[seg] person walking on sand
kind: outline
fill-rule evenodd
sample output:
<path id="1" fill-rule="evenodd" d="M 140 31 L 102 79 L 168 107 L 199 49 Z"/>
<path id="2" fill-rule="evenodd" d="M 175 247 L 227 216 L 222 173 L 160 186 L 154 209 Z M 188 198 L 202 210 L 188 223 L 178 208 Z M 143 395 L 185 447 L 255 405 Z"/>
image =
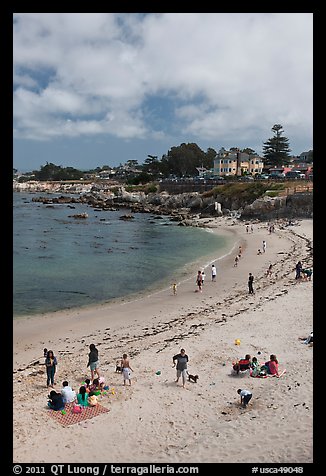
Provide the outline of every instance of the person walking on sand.
<path id="1" fill-rule="evenodd" d="M 198 291 L 201 292 L 202 292 L 202 274 L 200 270 L 199 269 L 197 275 L 196 279 L 196 283 L 198 287 Z"/>
<path id="2" fill-rule="evenodd" d="M 267 244 L 265 240 L 263 240 L 262 245 L 264 254 L 266 251 Z"/>
<path id="3" fill-rule="evenodd" d="M 272 270 L 273 266 L 274 265 L 270 264 L 266 272 L 266 276 L 272 276 Z"/>
<path id="4" fill-rule="evenodd" d="M 173 295 L 176 295 L 177 293 L 177 283 L 173 283 L 172 285 Z"/>
<path id="5" fill-rule="evenodd" d="M 202 280 L 202 287 L 204 285 L 204 281 L 206 276 L 204 269 L 201 274 Z"/>
<path id="6" fill-rule="evenodd" d="M 187 377 L 187 368 L 188 356 L 185 352 L 185 349 L 181 348 L 180 353 L 173 356 L 173 367 L 177 366 L 176 367 L 177 375 L 175 382 L 178 383 L 180 376 L 182 376 L 183 388 L 185 388 L 185 385 Z"/>
<path id="7" fill-rule="evenodd" d="M 245 408 L 251 399 L 252 398 L 252 394 L 249 390 L 243 389 L 238 389 L 237 392 L 240 396 L 240 401 L 241 405 Z"/>
<path id="8" fill-rule="evenodd" d="M 254 294 L 253 284 L 254 278 L 254 277 L 251 272 L 250 274 L 249 272 L 248 283 L 249 294 Z"/>
<path id="9" fill-rule="evenodd" d="M 301 279 L 302 265 L 301 261 L 298 261 L 298 262 L 295 267 L 296 274 L 295 279 L 298 280 L 296 279 Z"/>
<path id="10" fill-rule="evenodd" d="M 239 257 L 237 254 L 235 257 L 234 263 L 234 267 L 237 267 L 238 265 Z"/>
<path id="11" fill-rule="evenodd" d="M 130 385 L 132 384 L 131 379 L 133 369 L 131 368 L 130 363 L 128 357 L 126 353 L 125 354 L 124 352 L 123 357 L 121 360 L 121 365 L 124 382 L 124 385 L 126 385 L 126 381 L 128 380 Z"/>
<path id="12" fill-rule="evenodd" d="M 98 351 L 94 344 L 90 344 L 89 349 L 90 349 L 89 356 L 87 367 L 89 366 L 91 371 L 91 379 L 93 382 L 95 373 L 96 373 L 98 378 L 100 377 L 99 368 L 99 362 Z"/>
<path id="13" fill-rule="evenodd" d="M 214 264 L 212 264 L 211 273 L 212 281 L 214 282 L 216 281 L 217 271 L 217 270 Z"/>
<path id="14" fill-rule="evenodd" d="M 46 356 L 45 361 L 47 376 L 47 387 L 53 387 L 55 383 L 54 381 L 55 371 L 56 373 L 57 360 L 52 350 L 48 350 Z"/>

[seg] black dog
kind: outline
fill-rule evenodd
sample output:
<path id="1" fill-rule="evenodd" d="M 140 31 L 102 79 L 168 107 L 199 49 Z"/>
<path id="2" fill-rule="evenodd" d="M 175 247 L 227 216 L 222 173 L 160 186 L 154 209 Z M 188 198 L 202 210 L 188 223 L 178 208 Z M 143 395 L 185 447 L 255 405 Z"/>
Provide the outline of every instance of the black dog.
<path id="1" fill-rule="evenodd" d="M 116 368 L 115 372 L 120 373 L 122 372 L 122 367 L 120 366 L 120 362 L 118 359 L 116 362 Z"/>
<path id="2" fill-rule="evenodd" d="M 188 374 L 188 381 L 193 381 L 191 382 L 197 383 L 197 381 L 199 377 L 198 375 L 194 375 Z"/>

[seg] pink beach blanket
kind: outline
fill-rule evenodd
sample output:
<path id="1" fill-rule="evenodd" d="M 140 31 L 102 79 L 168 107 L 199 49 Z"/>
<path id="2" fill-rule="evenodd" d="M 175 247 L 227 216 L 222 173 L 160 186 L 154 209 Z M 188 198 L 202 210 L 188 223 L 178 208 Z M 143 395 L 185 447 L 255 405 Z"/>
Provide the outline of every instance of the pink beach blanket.
<path id="1" fill-rule="evenodd" d="M 81 413 L 76 414 L 72 413 L 73 403 L 66 403 L 64 411 L 67 412 L 63 415 L 61 411 L 55 411 L 49 408 L 47 411 L 50 417 L 51 417 L 63 426 L 67 426 L 75 424 L 80 422 L 86 420 L 93 418 L 99 415 L 99 414 L 109 412 L 109 409 L 100 405 L 99 404 L 93 407 L 83 407 Z"/>

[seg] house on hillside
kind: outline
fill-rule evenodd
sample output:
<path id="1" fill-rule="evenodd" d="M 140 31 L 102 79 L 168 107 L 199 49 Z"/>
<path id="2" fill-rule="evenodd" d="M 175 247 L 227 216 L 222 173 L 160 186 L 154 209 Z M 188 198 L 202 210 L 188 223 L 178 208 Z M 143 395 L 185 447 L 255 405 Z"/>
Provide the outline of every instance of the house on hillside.
<path id="1" fill-rule="evenodd" d="M 240 176 L 248 174 L 255 176 L 254 175 L 262 173 L 263 167 L 263 159 L 257 155 L 253 155 L 242 152 L 238 149 L 228 151 L 221 147 L 214 161 L 214 175 L 219 176 Z"/>

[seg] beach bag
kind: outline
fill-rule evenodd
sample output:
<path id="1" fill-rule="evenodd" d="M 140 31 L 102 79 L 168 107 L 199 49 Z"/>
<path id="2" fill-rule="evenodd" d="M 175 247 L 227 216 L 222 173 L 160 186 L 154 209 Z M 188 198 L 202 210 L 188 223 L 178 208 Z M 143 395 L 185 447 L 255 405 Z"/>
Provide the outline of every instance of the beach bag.
<path id="1" fill-rule="evenodd" d="M 98 400 L 96 395 L 93 395 L 89 397 L 88 400 L 89 406 L 96 406 L 98 404 Z"/>
<path id="2" fill-rule="evenodd" d="M 80 406 L 76 404 L 74 404 L 72 409 L 72 413 L 74 414 L 78 414 L 82 412 L 82 410 L 81 406 Z"/>

